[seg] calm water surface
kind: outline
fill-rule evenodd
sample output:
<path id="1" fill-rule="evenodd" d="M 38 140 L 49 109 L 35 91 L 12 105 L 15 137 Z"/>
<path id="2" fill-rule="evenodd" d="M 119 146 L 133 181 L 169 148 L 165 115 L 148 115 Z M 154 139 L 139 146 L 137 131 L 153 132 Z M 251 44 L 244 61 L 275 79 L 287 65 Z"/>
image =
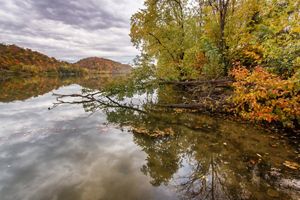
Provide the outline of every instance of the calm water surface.
<path id="1" fill-rule="evenodd" d="M 95 113 L 87 112 L 90 105 L 61 105 L 52 110 L 48 110 L 56 100 L 52 92 L 64 94 L 81 93 L 83 88 L 95 87 L 96 83 L 100 86 L 107 78 L 89 80 L 77 79 L 40 78 L 40 77 L 29 79 L 11 79 L 0 83 L 0 200 L 75 200 L 138 199 L 273 199 L 300 199 L 300 175 L 298 170 L 291 169 L 283 165 L 286 161 L 299 164 L 299 146 L 274 133 L 268 133 L 252 126 L 233 122 L 194 113 L 158 113 L 151 117 L 142 115 L 131 110 L 121 109 L 99 110 Z M 141 126 L 159 130 L 172 129 L 176 135 L 163 138 L 152 138 L 138 134 L 134 134 L 130 131 L 133 126 Z"/>

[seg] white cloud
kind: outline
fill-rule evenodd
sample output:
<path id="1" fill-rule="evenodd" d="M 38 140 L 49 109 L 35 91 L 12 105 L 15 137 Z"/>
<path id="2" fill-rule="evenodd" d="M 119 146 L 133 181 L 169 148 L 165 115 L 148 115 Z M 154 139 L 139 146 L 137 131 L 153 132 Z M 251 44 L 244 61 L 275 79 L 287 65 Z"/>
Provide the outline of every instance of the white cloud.
<path id="1" fill-rule="evenodd" d="M 0 42 L 11 44 L 16 44 L 20 46 L 33 49 L 62 60 L 72 61 L 76 61 L 81 58 L 92 56 L 106 57 L 123 62 L 129 62 L 134 56 L 138 54 L 137 50 L 131 45 L 129 36 L 130 22 L 130 16 L 142 7 L 143 0 L 72 0 L 68 1 L 52 0 L 0 0 Z"/>

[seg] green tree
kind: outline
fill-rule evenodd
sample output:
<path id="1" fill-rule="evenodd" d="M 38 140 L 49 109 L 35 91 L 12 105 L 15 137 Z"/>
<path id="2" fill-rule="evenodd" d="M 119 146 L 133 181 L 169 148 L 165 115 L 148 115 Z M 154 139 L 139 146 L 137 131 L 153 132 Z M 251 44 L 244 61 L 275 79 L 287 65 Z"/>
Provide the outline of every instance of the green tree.
<path id="1" fill-rule="evenodd" d="M 147 0 L 145 3 L 146 8 L 141 10 L 131 17 L 131 36 L 133 44 L 138 48 L 146 55 L 153 57 L 157 62 L 158 77 L 167 77 L 171 79 L 178 79 L 176 78 L 185 79 L 188 75 L 188 71 L 184 66 L 184 59 L 187 49 L 191 48 L 191 43 L 187 41 L 187 37 L 188 23 L 185 23 L 189 20 L 190 14 L 187 0 Z"/>

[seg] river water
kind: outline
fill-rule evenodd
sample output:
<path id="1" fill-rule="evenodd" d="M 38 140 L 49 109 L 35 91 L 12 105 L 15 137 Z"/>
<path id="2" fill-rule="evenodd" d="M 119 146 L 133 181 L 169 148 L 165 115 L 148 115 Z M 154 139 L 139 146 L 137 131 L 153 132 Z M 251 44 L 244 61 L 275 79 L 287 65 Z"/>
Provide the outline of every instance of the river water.
<path id="1" fill-rule="evenodd" d="M 95 112 L 91 112 L 90 105 L 82 104 L 65 104 L 48 110 L 57 100 L 51 93 L 69 94 L 82 92 L 84 88 L 93 88 L 104 83 L 110 77 L 103 77 L 99 79 L 67 78 L 63 79 L 34 77 L 30 78 L 9 79 L 0 83 L 0 200 L 64 200 L 153 199 L 278 199 L 300 199 L 300 173 L 295 164 L 299 163 L 299 146 L 280 134 L 267 132 L 252 125 L 239 123 L 197 113 L 188 113 L 178 110 L 174 113 L 156 113 L 155 118 L 139 114 L 134 110 L 118 109 L 99 109 Z M 132 127 L 140 125 L 151 129 L 168 130 L 172 129 L 173 136 L 155 138 L 140 134 L 131 133 Z"/>

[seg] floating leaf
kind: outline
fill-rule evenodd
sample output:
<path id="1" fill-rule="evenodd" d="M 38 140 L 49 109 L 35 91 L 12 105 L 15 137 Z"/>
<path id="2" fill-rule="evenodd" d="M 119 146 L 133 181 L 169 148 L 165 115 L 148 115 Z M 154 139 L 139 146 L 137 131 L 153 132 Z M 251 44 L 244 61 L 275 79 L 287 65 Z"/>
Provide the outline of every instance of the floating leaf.
<path id="1" fill-rule="evenodd" d="M 270 189 L 269 188 L 267 192 L 268 196 L 273 197 L 279 197 L 279 194 L 276 190 Z"/>
<path id="2" fill-rule="evenodd" d="M 295 162 L 286 161 L 282 164 L 285 166 L 289 168 L 294 170 L 298 170 L 300 167 L 300 165 L 299 164 Z"/>

